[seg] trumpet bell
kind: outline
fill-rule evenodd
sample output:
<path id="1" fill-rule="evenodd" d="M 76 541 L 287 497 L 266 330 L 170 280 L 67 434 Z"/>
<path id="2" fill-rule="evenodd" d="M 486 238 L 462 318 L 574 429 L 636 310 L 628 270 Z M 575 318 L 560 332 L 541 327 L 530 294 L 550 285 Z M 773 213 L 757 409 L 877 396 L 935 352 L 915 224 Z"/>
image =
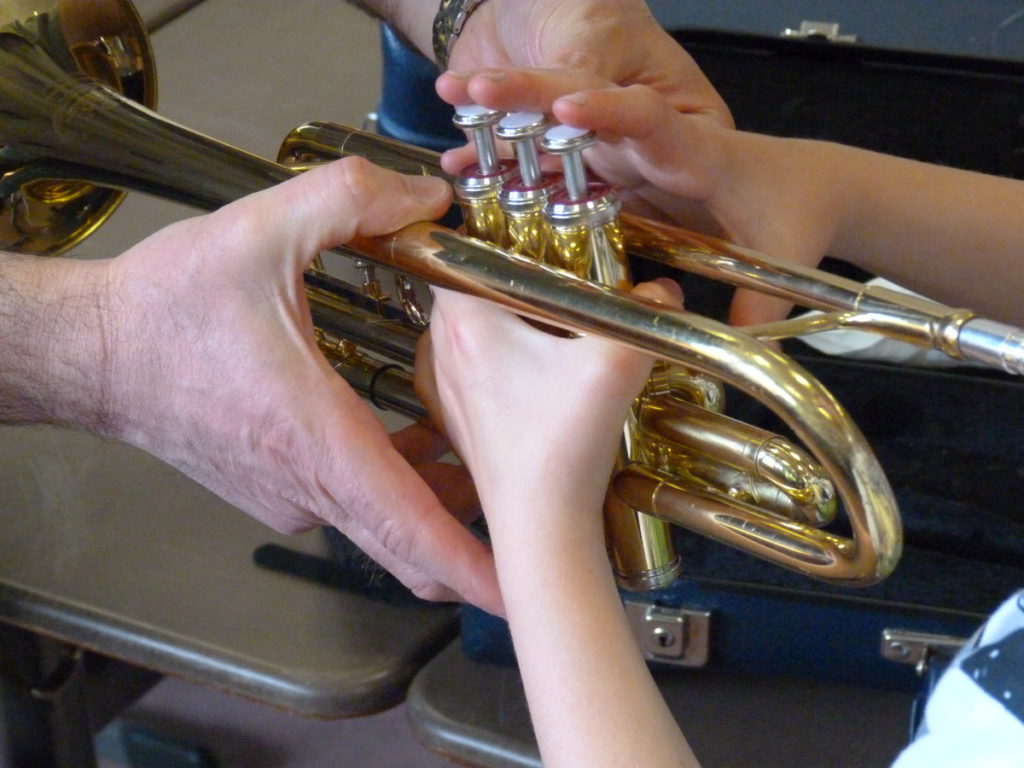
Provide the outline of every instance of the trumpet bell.
<path id="1" fill-rule="evenodd" d="M 58 68 L 78 81 L 93 80 L 149 108 L 156 106 L 156 74 L 153 54 L 142 22 L 134 6 L 126 0 L 94 0 L 86 4 L 75 0 L 20 0 L 0 4 L 0 50 L 6 99 L 20 104 L 19 112 L 0 111 L 0 140 L 17 135 L 25 113 L 39 109 L 53 94 L 38 91 L 38 69 Z M 39 255 L 54 255 L 64 252 L 88 236 L 111 215 L 125 196 L 123 191 L 68 178 L 68 169 L 45 151 L 34 151 L 39 142 L 22 141 L 15 145 L 0 142 L 0 248 Z M 50 122 L 50 130 L 61 131 L 58 112 Z"/>

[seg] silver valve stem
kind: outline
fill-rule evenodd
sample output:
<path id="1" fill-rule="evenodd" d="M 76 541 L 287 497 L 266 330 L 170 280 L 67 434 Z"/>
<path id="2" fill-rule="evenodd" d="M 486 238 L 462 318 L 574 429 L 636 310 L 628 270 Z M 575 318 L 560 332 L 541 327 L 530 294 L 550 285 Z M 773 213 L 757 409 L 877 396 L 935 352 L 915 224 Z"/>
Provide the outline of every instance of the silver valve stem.
<path id="1" fill-rule="evenodd" d="M 596 142 L 596 136 L 592 131 L 560 125 L 550 129 L 545 133 L 541 146 L 549 154 L 560 155 L 562 160 L 565 185 L 569 200 L 573 202 L 584 200 L 588 194 L 588 184 L 582 156 L 583 150 Z"/>
<path id="2" fill-rule="evenodd" d="M 496 137 L 512 143 L 518 163 L 521 181 L 525 187 L 535 187 L 540 185 L 542 180 L 538 149 L 534 140 L 543 134 L 548 126 L 548 121 L 542 113 L 532 112 L 517 112 L 508 114 L 499 121 L 495 130 Z"/>
<path id="3" fill-rule="evenodd" d="M 469 132 L 472 136 L 476 146 L 479 167 L 481 175 L 488 175 L 496 173 L 498 169 L 498 160 L 496 143 L 492 127 L 502 119 L 505 113 L 477 105 L 464 105 L 456 108 L 453 120 L 454 125 Z"/>

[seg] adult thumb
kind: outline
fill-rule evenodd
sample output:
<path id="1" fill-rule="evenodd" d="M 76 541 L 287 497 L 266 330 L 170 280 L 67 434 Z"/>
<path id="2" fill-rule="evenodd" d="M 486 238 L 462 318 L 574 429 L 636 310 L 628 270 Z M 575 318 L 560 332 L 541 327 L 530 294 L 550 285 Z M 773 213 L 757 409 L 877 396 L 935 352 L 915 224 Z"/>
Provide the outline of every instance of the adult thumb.
<path id="1" fill-rule="evenodd" d="M 360 157 L 348 157 L 305 172 L 290 180 L 242 199 L 228 207 L 243 222 L 249 236 L 258 233 L 260 249 L 277 257 L 288 256 L 297 268 L 305 268 L 312 256 L 320 251 L 346 243 L 357 235 L 368 236 L 388 234 L 416 221 L 435 219 L 446 211 L 451 201 L 451 188 L 442 179 L 420 176 L 407 176 L 381 168 Z"/>

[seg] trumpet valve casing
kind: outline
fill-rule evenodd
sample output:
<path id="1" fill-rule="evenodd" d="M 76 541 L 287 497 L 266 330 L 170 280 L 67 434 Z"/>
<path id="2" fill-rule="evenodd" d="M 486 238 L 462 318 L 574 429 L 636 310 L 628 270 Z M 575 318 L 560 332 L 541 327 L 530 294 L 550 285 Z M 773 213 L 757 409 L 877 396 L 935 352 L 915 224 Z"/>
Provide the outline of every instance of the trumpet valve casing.
<path id="1" fill-rule="evenodd" d="M 466 232 L 471 236 L 491 242 L 502 247 L 507 247 L 510 243 L 508 223 L 500 202 L 500 193 L 504 184 L 512 180 L 515 176 L 516 166 L 513 161 L 500 161 L 492 172 L 487 172 L 478 164 L 472 164 L 464 169 L 455 180 L 454 187 L 456 198 L 462 210 Z"/>
<path id="2" fill-rule="evenodd" d="M 500 205 L 500 194 L 503 185 L 514 178 L 517 167 L 515 161 L 499 160 L 493 127 L 503 118 L 505 113 L 476 105 L 465 105 L 456 108 L 452 123 L 472 136 L 477 154 L 477 163 L 468 165 L 460 173 L 454 183 L 456 197 L 463 211 L 465 227 L 468 234 L 504 247 L 510 245 L 506 220 Z"/>
<path id="3" fill-rule="evenodd" d="M 599 183 L 592 183 L 587 186 L 586 197 L 572 200 L 568 188 L 563 188 L 551 196 L 547 205 L 545 216 L 550 227 L 558 266 L 578 275 L 606 285 L 627 290 L 632 286 L 628 262 L 618 216 L 621 207 L 612 187 Z"/>
<path id="4" fill-rule="evenodd" d="M 547 129 L 549 124 L 543 113 L 529 112 L 509 113 L 499 121 L 495 129 L 496 137 L 509 143 L 513 148 L 518 165 L 518 176 L 503 185 L 500 195 L 501 206 L 505 214 L 509 233 L 509 247 L 516 252 L 549 264 L 556 264 L 550 230 L 544 214 L 550 195 L 561 186 L 561 175 L 553 173 L 544 173 L 541 169 L 540 154 L 536 141 Z"/>
<path id="5" fill-rule="evenodd" d="M 604 503 L 604 519 L 608 554 L 618 585 L 629 591 L 642 592 L 666 588 L 674 582 L 681 572 L 681 562 L 671 535 L 671 529 L 667 523 L 648 514 L 638 512 L 614 493 L 609 492 Z"/>
<path id="6" fill-rule="evenodd" d="M 553 236 L 545 214 L 546 207 L 552 193 L 560 188 L 560 176 L 556 174 L 541 174 L 537 184 L 530 186 L 520 177 L 503 185 L 500 196 L 500 205 L 504 214 L 508 231 L 509 249 L 547 264 L 558 265 L 557 252 L 554 247 Z"/>

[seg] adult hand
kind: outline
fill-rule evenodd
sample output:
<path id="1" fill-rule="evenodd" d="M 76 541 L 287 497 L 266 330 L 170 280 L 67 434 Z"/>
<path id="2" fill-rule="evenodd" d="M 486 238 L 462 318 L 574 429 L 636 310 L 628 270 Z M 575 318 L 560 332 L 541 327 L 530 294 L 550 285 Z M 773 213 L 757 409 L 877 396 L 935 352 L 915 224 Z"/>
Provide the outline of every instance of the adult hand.
<path id="1" fill-rule="evenodd" d="M 682 114 L 652 88 L 640 85 L 623 88 L 594 82 L 593 76 L 585 72 L 512 70 L 503 73 L 509 92 L 536 90 L 538 81 L 567 95 L 553 101 L 550 110 L 558 122 L 595 131 L 601 148 L 587 155 L 595 173 L 639 199 L 646 212 L 670 218 L 680 224 L 768 254 L 785 258 L 806 266 L 816 266 L 835 241 L 850 199 L 847 185 L 843 184 L 845 153 L 839 146 L 812 141 L 778 138 L 739 131 L 695 115 Z M 783 319 L 793 303 L 741 288 L 730 306 L 730 322 L 746 325 Z"/>
<path id="2" fill-rule="evenodd" d="M 415 462 L 429 461 L 444 450 L 441 442 L 418 428 L 390 439 L 366 405 L 331 368 L 316 347 L 301 273 L 317 252 L 360 235 L 378 235 L 444 212 L 451 198 L 447 186 L 438 180 L 400 176 L 353 158 L 330 164 L 207 215 L 171 225 L 109 263 L 110 310 L 106 332 L 105 431 L 159 456 L 241 509 L 281 532 L 297 532 L 322 524 L 334 525 L 417 594 L 427 599 L 465 599 L 493 612 L 502 611 L 490 552 L 450 514 L 398 449 Z"/>
<path id="3" fill-rule="evenodd" d="M 487 0 L 471 14 L 451 53 L 448 73 L 441 75 L 436 86 L 440 96 L 451 104 L 479 103 L 492 105 L 493 92 L 485 82 L 476 82 L 472 89 L 467 74 L 472 71 L 515 67 L 581 70 L 617 85 L 646 84 L 662 96 L 676 111 L 701 114 L 723 125 L 733 125 L 728 108 L 689 54 L 655 21 L 644 0 Z M 556 83 L 539 83 L 535 90 L 517 95 L 517 109 L 547 112 L 554 99 L 564 94 Z M 471 160 L 473 152 L 462 149 L 449 152 L 444 159 L 446 169 L 455 174 Z"/>

